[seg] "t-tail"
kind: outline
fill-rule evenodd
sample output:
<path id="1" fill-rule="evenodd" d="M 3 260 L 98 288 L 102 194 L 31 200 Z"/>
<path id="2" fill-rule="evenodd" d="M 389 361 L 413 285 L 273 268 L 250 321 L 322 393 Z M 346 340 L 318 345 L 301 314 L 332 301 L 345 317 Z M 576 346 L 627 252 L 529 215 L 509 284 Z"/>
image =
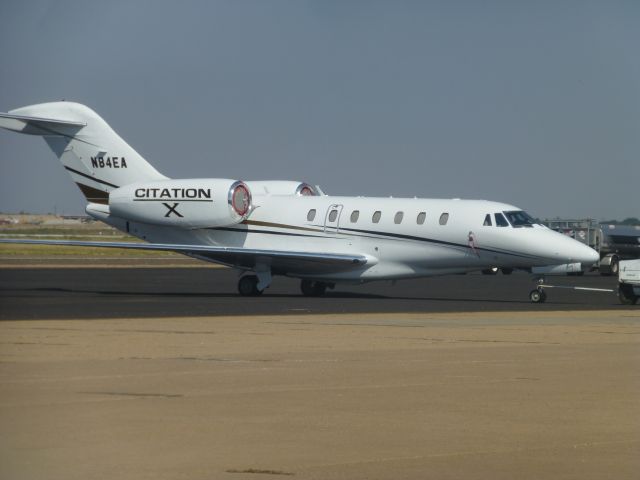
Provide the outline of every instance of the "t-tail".
<path id="1" fill-rule="evenodd" d="M 42 136 L 90 203 L 108 204 L 110 191 L 133 182 L 161 180 L 168 178 L 161 174 L 130 146 L 94 111 L 83 105 L 71 102 L 52 102 L 18 108 L 7 113 L 0 113 L 0 127 L 21 133 Z"/>

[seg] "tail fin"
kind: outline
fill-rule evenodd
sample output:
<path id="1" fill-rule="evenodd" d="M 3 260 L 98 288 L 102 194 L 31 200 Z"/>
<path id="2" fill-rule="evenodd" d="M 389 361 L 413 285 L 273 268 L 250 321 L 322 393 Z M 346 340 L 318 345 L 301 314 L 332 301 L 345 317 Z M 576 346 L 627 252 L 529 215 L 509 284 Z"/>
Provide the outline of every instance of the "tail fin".
<path id="1" fill-rule="evenodd" d="M 149 181 L 167 179 L 161 174 L 119 136 L 102 118 L 89 108 L 81 104 L 70 102 L 53 102 L 23 107 L 0 115 L 0 127 L 22 133 L 42 136 L 49 146 L 57 156 L 89 202 L 107 204 L 109 191 L 121 186 L 139 181 Z"/>

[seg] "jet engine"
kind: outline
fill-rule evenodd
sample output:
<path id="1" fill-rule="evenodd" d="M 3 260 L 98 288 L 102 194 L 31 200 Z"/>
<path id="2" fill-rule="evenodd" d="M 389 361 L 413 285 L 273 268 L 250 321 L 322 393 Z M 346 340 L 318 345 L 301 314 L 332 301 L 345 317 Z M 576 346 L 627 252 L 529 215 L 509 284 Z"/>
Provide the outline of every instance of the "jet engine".
<path id="1" fill-rule="evenodd" d="M 150 224 L 186 228 L 220 227 L 237 224 L 247 218 L 252 208 L 252 197 L 248 186 L 243 182 L 230 179 L 179 179 L 129 184 L 111 191 L 109 195 L 109 208 L 111 215 L 128 220 Z"/>

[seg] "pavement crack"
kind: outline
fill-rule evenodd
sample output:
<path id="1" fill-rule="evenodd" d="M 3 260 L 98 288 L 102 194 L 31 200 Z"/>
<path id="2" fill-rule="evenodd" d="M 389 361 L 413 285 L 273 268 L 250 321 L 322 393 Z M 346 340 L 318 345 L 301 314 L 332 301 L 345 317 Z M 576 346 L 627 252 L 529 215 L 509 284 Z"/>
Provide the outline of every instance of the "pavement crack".
<path id="1" fill-rule="evenodd" d="M 177 398 L 184 397 L 184 395 L 180 394 L 149 393 L 133 392 L 102 391 L 86 391 L 82 392 L 75 392 L 81 394 L 99 395 L 120 396 L 130 397 L 151 398 Z"/>
<path id="2" fill-rule="evenodd" d="M 293 476 L 295 473 L 277 470 L 265 469 L 260 469 L 251 468 L 247 469 L 230 469 L 225 471 L 228 473 L 257 474 L 276 475 Z"/>

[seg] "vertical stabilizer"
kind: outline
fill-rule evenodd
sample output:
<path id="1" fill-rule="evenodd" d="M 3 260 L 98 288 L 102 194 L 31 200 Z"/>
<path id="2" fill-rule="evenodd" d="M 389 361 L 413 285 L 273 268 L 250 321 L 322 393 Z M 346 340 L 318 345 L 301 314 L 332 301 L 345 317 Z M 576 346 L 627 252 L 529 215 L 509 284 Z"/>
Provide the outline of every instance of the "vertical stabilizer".
<path id="1" fill-rule="evenodd" d="M 71 102 L 54 102 L 18 108 L 7 113 L 0 113 L 0 127 L 21 133 L 42 136 L 90 203 L 108 203 L 108 193 L 115 188 L 138 181 L 149 181 L 167 179 L 130 146 L 94 111 L 83 105 Z"/>

